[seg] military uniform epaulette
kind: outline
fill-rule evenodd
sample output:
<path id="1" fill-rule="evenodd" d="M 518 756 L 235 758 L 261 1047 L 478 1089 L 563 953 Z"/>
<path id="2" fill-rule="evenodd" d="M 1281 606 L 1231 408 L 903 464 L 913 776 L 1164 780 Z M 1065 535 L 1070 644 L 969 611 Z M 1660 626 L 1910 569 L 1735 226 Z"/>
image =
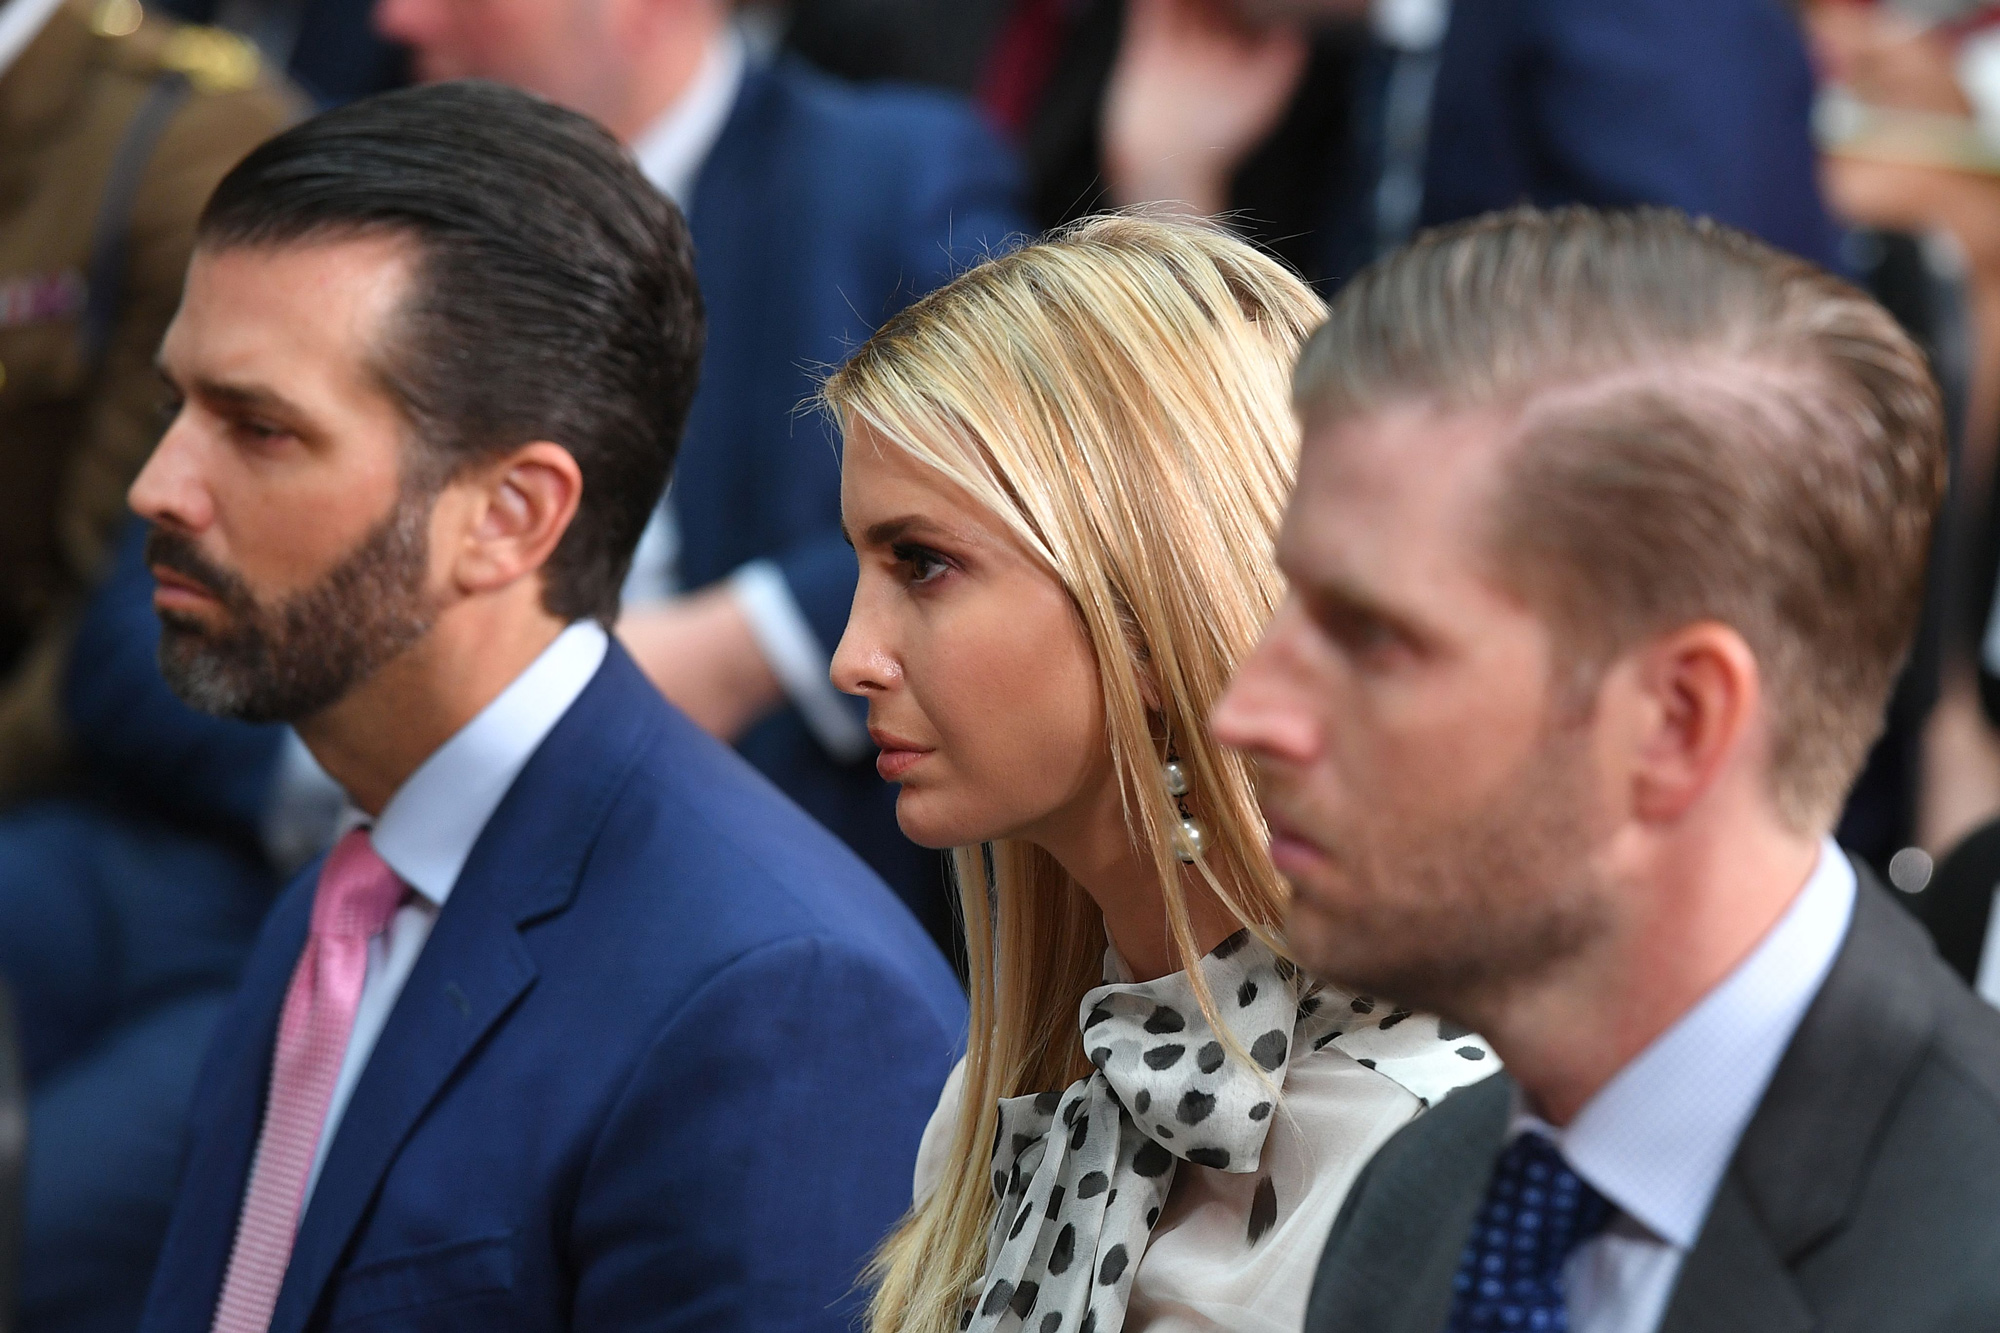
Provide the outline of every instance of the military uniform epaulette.
<path id="1" fill-rule="evenodd" d="M 197 93 L 222 94 L 245 91 L 259 84 L 262 66 L 256 46 L 240 35 L 220 28 L 172 23 L 148 23 L 140 0 L 100 0 L 91 14 L 91 29 L 97 36 L 111 40 L 122 63 L 136 72 L 150 74 L 169 72 L 184 75 Z"/>

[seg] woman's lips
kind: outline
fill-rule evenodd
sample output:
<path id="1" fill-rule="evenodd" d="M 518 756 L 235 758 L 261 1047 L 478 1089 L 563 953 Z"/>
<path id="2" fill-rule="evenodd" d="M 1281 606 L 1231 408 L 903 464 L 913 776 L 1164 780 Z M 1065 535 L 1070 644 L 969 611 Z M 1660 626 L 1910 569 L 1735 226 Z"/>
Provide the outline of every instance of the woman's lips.
<path id="1" fill-rule="evenodd" d="M 879 774 L 886 781 L 897 781 L 932 751 L 902 738 L 871 729 L 870 735 L 881 750 L 876 766 Z"/>
<path id="2" fill-rule="evenodd" d="M 884 748 L 878 757 L 876 766 L 879 774 L 885 781 L 897 782 L 916 764 L 928 756 L 928 751 Z"/>

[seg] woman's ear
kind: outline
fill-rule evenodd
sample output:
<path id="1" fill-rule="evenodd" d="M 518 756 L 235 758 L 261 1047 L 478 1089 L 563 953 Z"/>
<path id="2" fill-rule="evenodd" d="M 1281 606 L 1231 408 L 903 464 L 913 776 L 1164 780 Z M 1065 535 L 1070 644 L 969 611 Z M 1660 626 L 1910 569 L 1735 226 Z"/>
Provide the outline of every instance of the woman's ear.
<path id="1" fill-rule="evenodd" d="M 473 471 L 453 486 L 465 488 L 468 514 L 452 572 L 459 587 L 468 594 L 492 591 L 538 572 L 549 559 L 575 516 L 584 489 L 580 469 L 567 449 L 548 441 L 535 441 Z"/>
<path id="2" fill-rule="evenodd" d="M 1141 699 L 1148 713 L 1155 716 L 1161 715 L 1164 711 L 1163 702 L 1163 693 L 1149 663 L 1142 660 L 1137 665 L 1136 675 Z"/>

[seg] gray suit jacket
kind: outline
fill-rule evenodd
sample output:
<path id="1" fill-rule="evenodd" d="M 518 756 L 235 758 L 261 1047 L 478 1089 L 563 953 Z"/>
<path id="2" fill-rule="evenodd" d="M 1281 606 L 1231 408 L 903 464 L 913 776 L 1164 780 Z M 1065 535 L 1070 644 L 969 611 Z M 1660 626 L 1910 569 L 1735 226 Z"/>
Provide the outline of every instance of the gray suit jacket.
<path id="1" fill-rule="evenodd" d="M 1983 1004 L 1939 960 L 1926 935 L 1864 870 L 1853 925 L 1740 1142 L 1663 1317 L 1660 1333 L 1991 1333 L 2000 1330 L 2000 1015 Z M 1449 1313 L 1452 1277 L 1507 1129 L 1512 1085 L 1504 1073 L 1459 1091 L 1389 1140 L 1360 1178 L 1330 1233 L 1307 1312 L 1306 1333 L 1438 1333 Z"/>

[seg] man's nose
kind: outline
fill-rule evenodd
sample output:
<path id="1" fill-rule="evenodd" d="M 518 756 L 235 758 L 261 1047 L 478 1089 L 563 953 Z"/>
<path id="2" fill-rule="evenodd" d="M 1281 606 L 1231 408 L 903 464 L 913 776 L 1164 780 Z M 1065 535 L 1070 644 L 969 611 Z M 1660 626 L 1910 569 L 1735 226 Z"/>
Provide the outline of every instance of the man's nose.
<path id="1" fill-rule="evenodd" d="M 1256 648 L 1243 662 L 1210 715 L 1211 732 L 1220 743 L 1252 755 L 1295 764 L 1310 763 L 1319 754 L 1321 731 L 1314 701 L 1295 676 L 1290 637 L 1298 631 L 1293 619 L 1282 609 Z"/>
<path id="2" fill-rule="evenodd" d="M 213 500 L 199 468 L 200 453 L 183 411 L 168 428 L 128 491 L 128 503 L 134 512 L 149 522 L 192 532 L 206 529 L 214 519 Z"/>

